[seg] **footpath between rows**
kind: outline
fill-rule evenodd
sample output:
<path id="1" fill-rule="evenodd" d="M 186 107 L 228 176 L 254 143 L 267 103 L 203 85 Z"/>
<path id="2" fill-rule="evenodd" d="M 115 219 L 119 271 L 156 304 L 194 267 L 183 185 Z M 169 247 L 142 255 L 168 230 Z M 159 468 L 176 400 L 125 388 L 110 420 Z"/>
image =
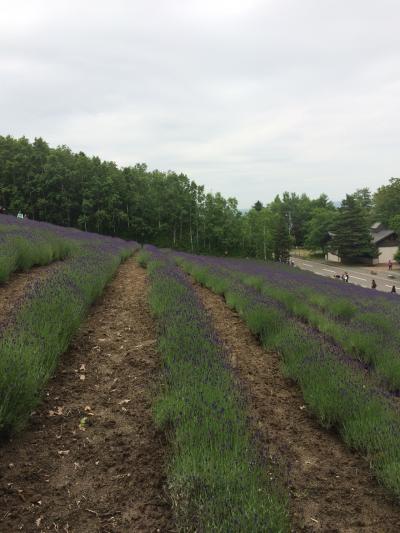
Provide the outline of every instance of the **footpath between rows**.
<path id="1" fill-rule="evenodd" d="M 19 531 L 60 531 L 73 533 L 100 532 L 173 531 L 173 521 L 165 486 L 167 447 L 164 437 L 155 428 L 152 418 L 152 402 L 157 389 L 160 363 L 156 348 L 156 326 L 150 314 L 147 301 L 147 280 L 145 272 L 132 257 L 122 265 L 100 299 L 94 306 L 67 353 L 63 355 L 56 375 L 49 383 L 43 402 L 31 417 L 29 427 L 11 441 L 0 443 L 0 531 L 9 533 Z"/>

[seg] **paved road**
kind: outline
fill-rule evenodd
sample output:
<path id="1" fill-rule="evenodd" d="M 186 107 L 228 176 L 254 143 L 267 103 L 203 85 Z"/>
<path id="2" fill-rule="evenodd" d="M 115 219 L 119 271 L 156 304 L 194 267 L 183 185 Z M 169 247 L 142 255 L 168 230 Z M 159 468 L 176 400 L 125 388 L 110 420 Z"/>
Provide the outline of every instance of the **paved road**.
<path id="1" fill-rule="evenodd" d="M 393 271 L 394 278 L 392 279 L 388 277 L 389 272 L 378 267 L 376 276 L 369 272 L 375 268 L 373 266 L 369 267 L 360 266 L 356 267 L 339 266 L 335 266 L 318 261 L 292 257 L 292 259 L 297 267 L 302 269 L 311 271 L 319 275 L 332 278 L 336 274 L 342 275 L 346 271 L 349 275 L 349 282 L 364 287 L 369 288 L 371 287 L 372 279 L 374 278 L 379 291 L 389 292 L 394 284 L 400 296 L 400 271 Z"/>

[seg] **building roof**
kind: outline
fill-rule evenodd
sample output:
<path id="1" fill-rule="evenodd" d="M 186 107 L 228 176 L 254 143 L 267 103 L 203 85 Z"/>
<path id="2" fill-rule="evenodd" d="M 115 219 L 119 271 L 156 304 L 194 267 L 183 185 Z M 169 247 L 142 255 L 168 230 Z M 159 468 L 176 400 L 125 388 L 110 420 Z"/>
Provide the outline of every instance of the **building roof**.
<path id="1" fill-rule="evenodd" d="M 384 225 L 380 222 L 375 222 L 371 227 L 370 229 L 371 237 L 373 244 L 377 244 L 384 240 L 386 238 L 392 235 L 394 235 L 397 233 L 395 231 L 387 229 L 384 229 Z M 335 233 L 328 230 L 328 234 L 330 238 L 331 238 L 335 237 Z"/>
<path id="2" fill-rule="evenodd" d="M 372 240 L 374 244 L 377 244 L 386 238 L 396 233 L 392 230 L 385 230 L 384 229 L 377 231 L 373 231 L 371 232 Z"/>
<path id="3" fill-rule="evenodd" d="M 371 232 L 377 232 L 383 229 L 384 227 L 382 223 L 380 222 L 374 222 L 376 223 L 372 224 L 371 229 L 370 227 Z"/>

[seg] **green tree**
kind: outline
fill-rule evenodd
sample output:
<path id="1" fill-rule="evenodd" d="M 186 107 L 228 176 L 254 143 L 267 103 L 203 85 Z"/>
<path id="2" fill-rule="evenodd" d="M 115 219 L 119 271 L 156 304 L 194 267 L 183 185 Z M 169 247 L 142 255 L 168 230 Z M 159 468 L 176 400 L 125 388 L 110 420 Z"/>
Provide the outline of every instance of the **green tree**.
<path id="1" fill-rule="evenodd" d="M 389 225 L 390 229 L 396 232 L 399 237 L 400 235 L 400 214 L 391 217 L 389 221 Z M 400 247 L 393 258 L 398 262 L 400 262 Z"/>
<path id="2" fill-rule="evenodd" d="M 262 202 L 258 201 L 253 205 L 252 209 L 256 210 L 257 211 L 261 211 L 263 209 L 263 205 Z"/>
<path id="3" fill-rule="evenodd" d="M 391 218 L 400 214 L 400 178 L 395 178 L 391 177 L 389 181 L 389 185 L 385 185 L 379 188 L 378 189 L 373 198 L 374 202 L 374 210 L 373 212 L 374 220 L 381 222 L 386 225 L 389 225 Z"/>
<path id="4" fill-rule="evenodd" d="M 327 209 L 334 210 L 335 208 L 334 204 L 329 200 L 328 196 L 324 193 L 323 192 L 317 199 L 311 200 L 311 205 L 313 210 L 317 208 L 322 208 Z"/>
<path id="5" fill-rule="evenodd" d="M 293 239 L 290 234 L 289 216 L 285 209 L 284 203 L 278 197 L 274 200 L 274 204 L 271 209 L 271 240 L 274 259 L 285 262 L 290 258 L 290 250 L 293 243 Z"/>
<path id="6" fill-rule="evenodd" d="M 374 219 L 373 210 L 373 199 L 370 190 L 367 188 L 362 188 L 355 191 L 352 195 L 356 201 L 360 206 L 363 209 L 365 217 L 369 225 L 373 224 Z"/>
<path id="7" fill-rule="evenodd" d="M 35 219 L 123 237 L 168 247 L 177 247 L 193 251 L 226 252 L 239 253 L 243 240 L 243 226 L 236 199 L 225 199 L 219 193 L 206 195 L 203 186 L 199 186 L 185 175 L 172 172 L 149 171 L 144 163 L 120 169 L 114 162 L 101 160 L 97 157 L 88 157 L 82 152 L 74 153 L 66 146 L 51 148 L 40 138 L 31 143 L 24 136 L 20 139 L 0 136 L 0 204 L 13 213 L 21 209 Z"/>
<path id="8" fill-rule="evenodd" d="M 281 200 L 283 212 L 284 212 L 287 218 L 289 226 L 289 231 L 295 245 L 303 247 L 306 233 L 306 227 L 307 223 L 311 217 L 313 208 L 312 202 L 306 194 L 298 195 L 295 193 L 284 192 Z"/>
<path id="9" fill-rule="evenodd" d="M 400 236 L 400 214 L 398 214 L 393 216 L 392 216 L 389 221 L 389 228 L 394 231 Z"/>
<path id="10" fill-rule="evenodd" d="M 260 210 L 256 209 L 255 206 L 243 216 L 242 225 L 242 234 L 243 236 L 241 248 L 246 255 L 266 260 L 273 258 L 272 233 L 272 218 L 271 209 L 264 207 Z"/>
<path id="11" fill-rule="evenodd" d="M 338 211 L 338 215 L 334 229 L 334 235 L 329 245 L 329 249 L 334 253 L 338 254 L 344 262 L 354 262 L 361 258 L 368 258 L 377 257 L 377 251 L 375 246 L 373 245 L 368 223 L 365 214 L 364 210 L 354 197 L 353 195 L 346 195 Z"/>
<path id="12" fill-rule="evenodd" d="M 315 208 L 311 218 L 307 224 L 306 231 L 305 246 L 309 249 L 315 251 L 321 250 L 325 254 L 328 243 L 330 239 L 329 233 L 332 229 L 334 227 L 337 215 L 335 209 L 319 208 Z"/>
<path id="13" fill-rule="evenodd" d="M 364 209 L 367 214 L 372 210 L 373 204 L 372 196 L 370 191 L 369 188 L 360 188 L 362 189 L 357 189 L 352 195 L 359 205 Z"/>

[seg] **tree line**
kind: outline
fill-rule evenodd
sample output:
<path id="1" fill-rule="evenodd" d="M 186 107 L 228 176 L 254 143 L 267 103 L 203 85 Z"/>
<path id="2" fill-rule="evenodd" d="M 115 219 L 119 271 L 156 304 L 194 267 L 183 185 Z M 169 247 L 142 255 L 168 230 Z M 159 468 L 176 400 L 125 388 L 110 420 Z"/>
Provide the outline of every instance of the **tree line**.
<path id="1" fill-rule="evenodd" d="M 158 245 L 162 247 L 178 248 L 200 253 L 217 253 L 287 260 L 291 246 L 305 246 L 313 250 L 325 252 L 328 247 L 337 246 L 328 233 L 348 231 L 358 223 L 357 238 L 364 243 L 358 249 L 364 254 L 375 253 L 368 240 L 368 226 L 376 219 L 400 232 L 400 179 L 393 178 L 373 195 L 366 189 L 361 189 L 346 197 L 339 209 L 323 193 L 318 199 L 311 199 L 306 195 L 286 192 L 265 206 L 259 200 L 247 213 L 241 213 L 236 198 L 224 198 L 220 193 L 210 194 L 183 173 L 150 171 L 144 163 L 120 168 L 115 163 L 88 156 L 82 152 L 74 153 L 67 146 L 51 147 L 40 137 L 31 142 L 25 137 L 0 136 L 0 204 L 13 214 L 20 210 L 34 219 Z"/>

